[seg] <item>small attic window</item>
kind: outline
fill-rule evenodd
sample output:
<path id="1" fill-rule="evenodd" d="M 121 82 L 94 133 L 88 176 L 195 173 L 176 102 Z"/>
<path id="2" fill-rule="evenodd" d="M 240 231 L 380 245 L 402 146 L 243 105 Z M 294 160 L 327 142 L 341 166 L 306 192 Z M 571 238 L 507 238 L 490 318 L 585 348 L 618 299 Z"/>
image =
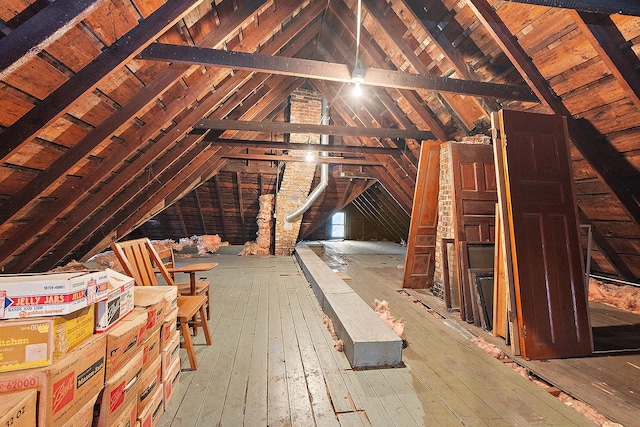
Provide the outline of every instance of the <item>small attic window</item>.
<path id="1" fill-rule="evenodd" d="M 337 212 L 331 217 L 330 226 L 330 232 L 329 239 L 345 239 L 345 222 L 346 217 L 344 212 Z"/>

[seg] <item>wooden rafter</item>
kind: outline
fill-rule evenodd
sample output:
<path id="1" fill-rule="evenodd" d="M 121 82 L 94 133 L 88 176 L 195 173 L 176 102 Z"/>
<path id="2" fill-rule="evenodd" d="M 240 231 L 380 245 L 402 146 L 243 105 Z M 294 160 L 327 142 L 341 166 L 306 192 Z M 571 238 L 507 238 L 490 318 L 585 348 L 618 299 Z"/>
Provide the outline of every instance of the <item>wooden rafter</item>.
<path id="1" fill-rule="evenodd" d="M 27 62 L 77 24 L 108 0 L 59 0 L 52 3 L 37 13 L 26 22 L 0 40 L 0 79 L 2 79 Z"/>
<path id="2" fill-rule="evenodd" d="M 227 154 L 224 158 L 235 159 L 250 160 L 269 161 L 274 162 L 278 161 L 297 162 L 308 162 L 304 156 L 281 155 L 261 154 L 254 154 L 234 153 L 232 154 Z M 324 164 L 335 164 L 358 165 L 366 165 L 373 166 L 377 165 L 382 166 L 381 162 L 375 160 L 359 159 L 336 157 L 330 157 L 316 156 L 314 160 L 315 163 Z"/>
<path id="3" fill-rule="evenodd" d="M 622 88 L 629 99 L 640 109 L 640 74 L 634 65 L 633 61 L 637 61 L 637 55 L 627 46 L 627 42 L 609 16 L 600 14 L 572 11 L 571 15 L 582 32 L 590 41 L 592 45 Z"/>
<path id="4" fill-rule="evenodd" d="M 258 132 L 303 133 L 333 135 L 370 136 L 381 138 L 398 138 L 422 140 L 431 140 L 435 139 L 433 134 L 428 131 L 405 129 L 352 127 L 346 126 L 304 124 L 276 122 L 241 121 L 214 119 L 203 119 L 194 124 L 194 129 L 235 130 L 240 130 Z"/>
<path id="5" fill-rule="evenodd" d="M 291 76 L 348 83 L 352 82 L 352 72 L 347 65 L 312 60 L 271 56 L 260 54 L 202 48 L 193 46 L 184 46 L 155 43 L 146 48 L 139 56 L 142 59 L 152 59 L 176 63 L 195 64 L 287 75 Z M 531 102 L 539 102 L 528 87 L 438 77 L 422 74 L 414 74 L 368 67 L 364 77 L 366 85 L 414 90 L 421 89 L 485 97 L 498 98 Z"/>
<path id="6" fill-rule="evenodd" d="M 371 154 L 375 154 L 398 155 L 402 152 L 404 147 L 397 148 L 387 147 L 375 147 L 364 145 L 342 145 L 330 144 L 326 145 L 314 144 L 305 144 L 291 143 L 260 140 L 228 139 L 218 138 L 214 140 L 213 136 L 207 135 L 203 140 L 210 141 L 216 145 L 220 145 L 241 148 L 261 148 L 267 150 L 298 150 L 303 149 L 307 151 L 319 152 L 326 151 L 334 153 Z"/>

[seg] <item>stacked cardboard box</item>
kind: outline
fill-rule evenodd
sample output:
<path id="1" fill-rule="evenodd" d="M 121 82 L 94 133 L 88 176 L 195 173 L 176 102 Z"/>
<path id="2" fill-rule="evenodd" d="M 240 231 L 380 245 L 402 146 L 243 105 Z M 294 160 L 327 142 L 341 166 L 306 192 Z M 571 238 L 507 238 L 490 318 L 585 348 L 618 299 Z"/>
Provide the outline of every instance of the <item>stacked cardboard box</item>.
<path id="1" fill-rule="evenodd" d="M 156 425 L 179 380 L 180 369 L 179 348 L 179 335 L 176 329 L 177 291 L 175 287 L 135 287 L 133 279 L 111 270 L 94 273 L 77 273 L 0 276 L 0 417 L 2 424 L 14 427 L 68 427 Z"/>

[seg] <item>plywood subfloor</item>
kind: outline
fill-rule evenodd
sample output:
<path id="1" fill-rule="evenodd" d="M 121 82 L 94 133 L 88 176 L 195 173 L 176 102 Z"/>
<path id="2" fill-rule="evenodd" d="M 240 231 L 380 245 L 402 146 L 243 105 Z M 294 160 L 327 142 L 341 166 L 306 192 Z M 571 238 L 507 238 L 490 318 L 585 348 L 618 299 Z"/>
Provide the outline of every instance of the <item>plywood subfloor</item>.
<path id="1" fill-rule="evenodd" d="M 468 334 L 396 291 L 401 278 L 404 248 L 397 253 L 343 254 L 341 269 L 351 277 L 349 284 L 370 304 L 374 298 L 390 300 L 392 313 L 407 320 L 406 337 L 409 346 L 403 352 L 404 368 L 356 371 L 351 369 L 344 355 L 333 348 L 334 341 L 322 321 L 322 314 L 308 284 L 292 257 L 238 257 L 231 246 L 206 260 L 218 262 L 218 267 L 205 275 L 212 281 L 212 314 L 210 322 L 213 340 L 213 346 L 204 346 L 202 335 L 196 339 L 200 368 L 196 371 L 183 370 L 177 391 L 160 422 L 161 426 L 411 426 L 514 426 L 533 425 L 556 426 L 592 425 L 583 417 L 476 347 L 468 338 Z"/>

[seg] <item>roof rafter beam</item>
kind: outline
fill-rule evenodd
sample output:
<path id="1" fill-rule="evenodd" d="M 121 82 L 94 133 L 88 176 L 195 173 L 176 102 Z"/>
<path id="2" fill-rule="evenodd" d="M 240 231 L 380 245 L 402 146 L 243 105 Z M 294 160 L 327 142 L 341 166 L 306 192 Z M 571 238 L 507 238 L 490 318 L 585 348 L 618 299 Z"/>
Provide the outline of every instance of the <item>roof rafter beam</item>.
<path id="1" fill-rule="evenodd" d="M 231 153 L 224 156 L 225 158 L 232 159 L 252 160 L 267 161 L 308 162 L 305 156 L 279 155 Z M 357 165 L 382 166 L 381 162 L 373 160 L 335 157 L 316 156 L 313 161 L 314 163 L 327 164 L 340 164 Z"/>
<path id="2" fill-rule="evenodd" d="M 279 74 L 315 79 L 348 83 L 352 81 L 352 72 L 346 64 L 329 63 L 321 61 L 265 55 L 215 49 L 209 49 L 192 46 L 182 46 L 159 43 L 154 43 L 139 54 L 140 59 L 180 62 L 190 65 L 196 64 Z M 528 87 L 429 76 L 375 68 L 366 68 L 365 85 L 406 89 L 420 89 L 476 96 L 532 102 L 540 102 Z"/>
<path id="3" fill-rule="evenodd" d="M 61 37 L 66 32 L 85 18 L 108 0 L 57 0 L 40 11 L 26 22 L 0 40 L 0 79 L 5 77 L 37 55 L 41 51 Z"/>
<path id="4" fill-rule="evenodd" d="M 572 11 L 571 13 L 578 27 L 589 40 L 599 56 L 604 62 L 631 101 L 640 109 L 640 76 L 631 59 L 637 60 L 635 53 L 627 46 L 627 42 L 609 16 L 600 14 Z"/>

